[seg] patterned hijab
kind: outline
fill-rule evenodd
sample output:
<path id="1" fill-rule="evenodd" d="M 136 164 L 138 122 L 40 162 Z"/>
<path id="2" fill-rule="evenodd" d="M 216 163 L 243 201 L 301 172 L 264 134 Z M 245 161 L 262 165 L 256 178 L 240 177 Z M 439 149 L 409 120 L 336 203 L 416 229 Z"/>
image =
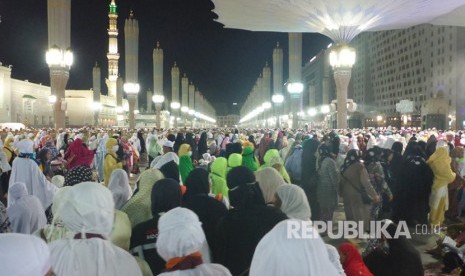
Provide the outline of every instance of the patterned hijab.
<path id="1" fill-rule="evenodd" d="M 351 149 L 347 154 L 346 158 L 345 158 L 343 166 L 341 168 L 341 173 L 345 172 L 345 170 L 353 164 L 361 161 L 361 152 L 357 150 L 353 149 Z"/>
<path id="2" fill-rule="evenodd" d="M 91 169 L 89 167 L 85 166 L 79 166 L 81 167 L 76 167 L 69 171 L 65 178 L 64 186 L 73 186 L 80 183 L 85 182 L 91 182 L 93 178 L 93 174 Z"/>

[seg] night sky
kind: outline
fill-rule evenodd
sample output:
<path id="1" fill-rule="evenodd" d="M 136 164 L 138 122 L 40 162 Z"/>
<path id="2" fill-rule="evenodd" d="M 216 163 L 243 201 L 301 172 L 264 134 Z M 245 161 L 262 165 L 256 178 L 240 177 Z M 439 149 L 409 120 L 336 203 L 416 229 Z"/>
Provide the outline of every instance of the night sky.
<path id="1" fill-rule="evenodd" d="M 135 16 L 139 21 L 140 30 L 139 43 L 139 76 L 141 87 L 141 104 L 148 87 L 152 90 L 153 82 L 152 51 L 158 40 L 164 50 L 164 83 L 165 95 L 170 95 L 171 87 L 170 72 L 172 66 L 176 60 L 182 76 L 185 72 L 194 84 L 217 109 L 218 114 L 229 112 L 224 107 L 230 107 L 232 102 L 242 103 L 253 86 L 267 60 L 271 66 L 273 49 L 278 41 L 284 50 L 284 80 L 287 80 L 287 33 L 252 32 L 228 29 L 223 29 L 222 25 L 214 21 L 213 3 L 209 0 L 116 0 L 118 7 L 119 50 L 120 54 L 119 74 L 124 77 L 124 19 L 128 17 L 130 8 L 134 10 Z M 49 71 L 44 57 L 47 46 L 47 0 L 0 0 L 0 61 L 5 65 L 13 65 L 12 77 L 23 80 L 27 78 L 30 82 L 49 84 Z M 71 45 L 75 58 L 71 71 L 67 89 L 88 89 L 92 87 L 92 68 L 96 61 L 100 64 L 103 76 L 107 76 L 108 22 L 108 7 L 110 0 L 72 0 Z M 330 39 L 318 34 L 303 34 L 303 64 L 330 43 Z M 102 90 L 106 93 L 106 86 L 102 77 Z"/>

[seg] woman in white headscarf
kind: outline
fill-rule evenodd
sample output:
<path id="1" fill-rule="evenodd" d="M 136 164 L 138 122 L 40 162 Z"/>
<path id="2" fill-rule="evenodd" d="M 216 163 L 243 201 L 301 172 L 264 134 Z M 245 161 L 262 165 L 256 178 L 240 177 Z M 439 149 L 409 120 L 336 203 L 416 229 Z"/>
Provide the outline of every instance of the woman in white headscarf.
<path id="1" fill-rule="evenodd" d="M 275 207 L 279 208 L 290 218 L 302 220 L 309 221 L 311 216 L 311 210 L 308 201 L 307 197 L 303 189 L 296 185 L 284 185 L 277 188 L 275 198 Z"/>
<path id="2" fill-rule="evenodd" d="M 119 210 L 128 201 L 132 194 L 132 191 L 129 182 L 128 175 L 124 170 L 120 169 L 115 169 L 112 173 L 110 179 L 108 188 L 112 193 L 115 204 L 115 209 Z"/>
<path id="3" fill-rule="evenodd" d="M 340 276 L 346 276 L 340 260 L 340 256 L 338 250 L 333 246 L 329 244 L 325 244 L 327 249 L 330 262 L 332 263 L 338 272 Z"/>
<path id="4" fill-rule="evenodd" d="M 249 276 L 260 276 L 265 275 L 270 276 L 293 275 L 319 276 L 323 275 L 328 276 L 340 276 L 333 264 L 331 264 L 325 244 L 315 229 L 311 227 L 311 222 L 303 222 L 299 220 L 285 220 L 276 225 L 270 232 L 263 237 L 256 248 L 252 261 Z M 299 225 L 299 227 L 305 227 L 305 231 L 298 231 L 300 234 L 304 232 L 308 237 L 304 238 L 300 236 L 289 236 L 289 223 Z"/>
<path id="5" fill-rule="evenodd" d="M 44 228 L 40 229 L 33 233 L 35 235 L 43 239 L 46 243 L 50 243 L 54 241 L 74 235 L 75 233 L 64 226 L 62 220 L 59 216 L 59 211 L 66 200 L 69 193 L 71 189 L 71 186 L 66 186 L 59 189 L 55 194 L 53 199 L 53 203 L 51 207 L 52 212 L 53 216 L 53 220 L 51 224 L 47 224 Z"/>
<path id="6" fill-rule="evenodd" d="M 159 233 L 156 245 L 158 254 L 166 261 L 166 268 L 164 273 L 158 274 L 164 276 L 216 276 L 231 275 L 228 269 L 218 264 L 211 264 L 203 263 L 202 255 L 200 252 L 206 239 L 199 220 L 195 213 L 185 208 L 178 207 L 169 211 L 159 219 L 158 225 Z"/>
<path id="7" fill-rule="evenodd" d="M 14 233 L 9 233 L 0 235 L 0 275 L 29 276 L 49 276 L 53 275 L 51 267 L 49 248 L 45 242 L 34 236 Z"/>
<path id="8" fill-rule="evenodd" d="M 70 191 L 66 201 L 60 209 L 58 216 L 62 218 L 64 226 L 77 233 L 74 237 L 58 240 L 50 244 L 52 265 L 53 269 L 57 275 L 67 275 L 72 276 L 89 275 L 110 276 L 142 275 L 140 270 L 136 262 L 133 257 L 122 249 L 112 244 L 108 239 L 112 230 L 114 218 L 114 204 L 111 192 L 103 186 L 96 183 L 89 182 L 85 182 L 73 186 Z"/>
<path id="9" fill-rule="evenodd" d="M 255 176 L 266 203 L 268 206 L 274 202 L 276 190 L 279 186 L 285 185 L 285 181 L 281 175 L 276 169 L 269 167 L 255 172 Z"/>
<path id="10" fill-rule="evenodd" d="M 155 158 L 151 165 L 152 168 L 159 169 L 166 164 L 172 161 L 174 161 L 178 166 L 179 164 L 179 158 L 177 154 L 173 152 L 169 152 L 161 156 L 160 157 L 159 159 Z M 156 159 L 156 163 L 155 161 Z"/>
<path id="11" fill-rule="evenodd" d="M 7 211 L 13 232 L 17 233 L 30 234 L 46 225 L 47 221 L 44 210 L 38 198 L 32 195 L 28 195 L 27 189 L 25 183 L 18 182 L 9 187 L 9 199 Z"/>
<path id="12" fill-rule="evenodd" d="M 45 176 L 40 170 L 36 162 L 30 157 L 33 153 L 33 141 L 24 140 L 18 143 L 20 153 L 18 157 L 14 159 L 9 183 L 12 184 L 20 181 L 26 185 L 28 194 L 36 196 L 40 201 L 44 210 L 46 210 L 52 203 L 53 195 L 58 188 L 50 182 L 49 182 Z M 10 195 L 8 195 L 8 201 L 11 201 Z"/>

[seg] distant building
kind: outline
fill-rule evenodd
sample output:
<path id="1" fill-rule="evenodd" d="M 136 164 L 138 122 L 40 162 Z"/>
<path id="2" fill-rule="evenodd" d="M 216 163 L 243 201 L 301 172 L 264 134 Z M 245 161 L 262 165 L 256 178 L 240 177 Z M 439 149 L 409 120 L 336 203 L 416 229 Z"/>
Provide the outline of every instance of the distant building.
<path id="1" fill-rule="evenodd" d="M 414 114 L 420 116 L 422 104 L 435 96 L 439 90 L 443 92 L 444 98 L 448 104 L 449 117 L 451 122 L 455 120 L 456 110 L 465 103 L 460 99 L 465 90 L 465 84 L 463 68 L 465 68 L 465 28 L 452 26 L 436 26 L 424 24 L 401 30 L 397 30 L 362 33 L 352 41 L 351 46 L 355 48 L 357 53 L 356 63 L 353 68 L 348 98 L 353 99 L 357 104 L 357 110 L 369 117 L 374 117 L 379 115 L 388 116 L 401 116 L 396 111 L 396 105 L 400 100 L 407 99 L 414 102 Z M 325 104 L 336 98 L 334 80 L 328 58 L 329 50 L 325 49 L 307 64 L 303 67 L 303 80 L 309 91 L 309 98 L 308 103 L 310 107 Z"/>
<path id="2" fill-rule="evenodd" d="M 216 118 L 218 127 L 234 127 L 239 124 L 240 117 L 239 115 L 235 115 L 229 114 L 231 115 L 221 116 L 217 116 Z"/>

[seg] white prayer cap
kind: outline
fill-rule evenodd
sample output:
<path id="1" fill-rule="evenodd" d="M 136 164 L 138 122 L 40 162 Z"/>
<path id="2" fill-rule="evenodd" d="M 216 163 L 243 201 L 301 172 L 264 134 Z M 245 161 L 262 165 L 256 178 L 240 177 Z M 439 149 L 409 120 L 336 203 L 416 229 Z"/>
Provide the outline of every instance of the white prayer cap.
<path id="1" fill-rule="evenodd" d="M 33 153 L 34 142 L 30 140 L 24 139 L 20 141 L 16 144 L 16 146 L 20 153 L 28 154 Z"/>
<path id="2" fill-rule="evenodd" d="M 34 134 L 32 133 L 30 133 L 26 136 L 29 138 L 33 138 L 34 136 Z"/>
<path id="3" fill-rule="evenodd" d="M 62 188 L 64 183 L 65 179 L 63 176 L 59 175 L 54 175 L 56 176 L 53 176 L 51 180 L 52 184 L 54 184 L 56 187 L 61 188 Z"/>
<path id="4" fill-rule="evenodd" d="M 208 163 L 211 162 L 211 157 L 210 153 L 204 153 L 202 156 L 203 160 Z"/>
<path id="5" fill-rule="evenodd" d="M 11 233 L 0 234 L 0 275 L 31 276 L 44 276 L 49 272 L 51 268 L 50 253 L 47 244 L 40 238 L 30 235 Z"/>
<path id="6" fill-rule="evenodd" d="M 173 148 L 174 144 L 174 142 L 167 140 L 163 143 L 163 147 L 166 147 Z"/>
<path id="7" fill-rule="evenodd" d="M 64 225 L 69 229 L 76 232 L 98 234 L 108 238 L 113 228 L 114 216 L 114 203 L 112 194 L 107 188 L 97 183 L 89 182 L 83 182 L 72 187 L 65 201 L 58 212 L 58 216 L 62 219 Z"/>
<path id="8" fill-rule="evenodd" d="M 186 256 L 201 250 L 206 238 L 197 215 L 189 209 L 178 207 L 169 211 L 160 218 L 158 225 L 159 235 L 156 244 L 158 254 L 166 261 L 172 258 Z"/>

